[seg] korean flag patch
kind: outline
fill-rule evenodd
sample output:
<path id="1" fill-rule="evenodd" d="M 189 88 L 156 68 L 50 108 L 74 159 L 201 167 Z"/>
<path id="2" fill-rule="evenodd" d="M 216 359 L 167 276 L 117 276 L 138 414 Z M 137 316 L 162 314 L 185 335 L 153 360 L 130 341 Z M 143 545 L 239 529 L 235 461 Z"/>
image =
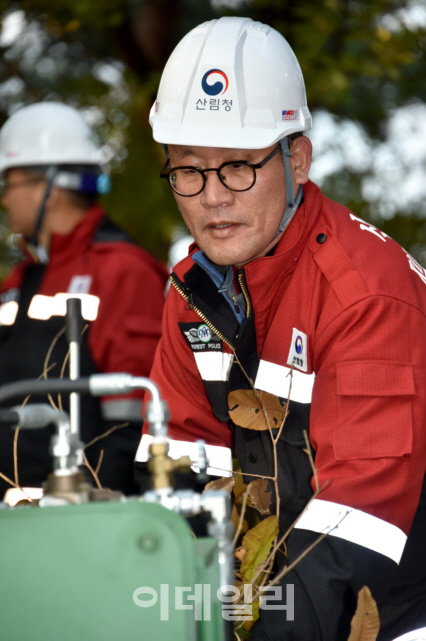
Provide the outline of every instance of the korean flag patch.
<path id="1" fill-rule="evenodd" d="M 287 363 L 287 365 L 292 366 L 297 369 L 307 373 L 308 367 L 307 342 L 307 335 L 294 327 L 293 329 L 292 338 Z"/>

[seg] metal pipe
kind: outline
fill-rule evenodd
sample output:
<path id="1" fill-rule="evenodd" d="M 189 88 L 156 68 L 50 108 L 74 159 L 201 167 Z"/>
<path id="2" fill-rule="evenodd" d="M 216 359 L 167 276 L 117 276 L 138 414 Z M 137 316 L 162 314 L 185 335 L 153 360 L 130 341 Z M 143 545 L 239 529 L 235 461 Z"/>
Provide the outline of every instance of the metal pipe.
<path id="1" fill-rule="evenodd" d="M 77 380 L 80 376 L 80 346 L 83 327 L 83 321 L 81 303 L 81 298 L 69 298 L 66 302 L 66 334 L 69 345 L 69 376 L 71 380 Z M 79 438 L 80 430 L 80 398 L 77 392 L 70 393 L 70 418 L 71 432 Z"/>
<path id="2" fill-rule="evenodd" d="M 74 392 L 90 394 L 94 396 L 102 396 L 126 394 L 136 389 L 146 389 L 150 394 L 151 400 L 146 403 L 146 420 L 149 424 L 151 433 L 155 438 L 162 439 L 167 438 L 168 434 L 167 421 L 169 416 L 167 404 L 161 398 L 158 386 L 146 377 L 137 377 L 124 373 L 112 373 L 110 374 L 95 374 L 91 376 L 75 380 L 59 379 L 54 378 L 36 381 L 32 379 L 15 382 L 0 387 L 0 403 L 4 402 L 21 395 L 43 395 L 47 393 L 69 393 Z"/>
<path id="3" fill-rule="evenodd" d="M 80 431 L 80 395 L 73 391 L 70 395 L 70 420 L 71 432 L 74 434 L 79 435 Z M 70 361 L 69 372 L 71 381 L 79 379 L 80 373 L 80 345 L 76 342 L 72 341 L 69 346 L 70 352 Z"/>

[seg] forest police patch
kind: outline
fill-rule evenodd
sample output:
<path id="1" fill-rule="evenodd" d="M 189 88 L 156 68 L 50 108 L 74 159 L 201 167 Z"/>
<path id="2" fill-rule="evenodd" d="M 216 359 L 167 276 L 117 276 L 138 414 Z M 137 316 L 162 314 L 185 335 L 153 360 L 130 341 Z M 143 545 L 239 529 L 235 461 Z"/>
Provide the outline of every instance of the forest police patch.
<path id="1" fill-rule="evenodd" d="M 223 347 L 222 342 L 216 334 L 204 323 L 179 323 L 180 329 L 185 339 L 192 351 L 197 352 L 223 351 Z"/>

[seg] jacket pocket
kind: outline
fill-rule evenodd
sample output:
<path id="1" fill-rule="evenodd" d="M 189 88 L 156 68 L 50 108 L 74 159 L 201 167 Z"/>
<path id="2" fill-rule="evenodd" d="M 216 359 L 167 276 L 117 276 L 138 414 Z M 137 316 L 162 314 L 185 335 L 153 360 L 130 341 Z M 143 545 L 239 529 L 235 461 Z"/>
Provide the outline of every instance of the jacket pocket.
<path id="1" fill-rule="evenodd" d="M 337 420 L 334 436 L 334 452 L 337 460 L 360 459 L 407 456 L 411 453 L 413 435 L 411 406 L 415 390 L 413 366 L 408 363 L 393 361 L 350 361 L 336 364 L 337 406 Z"/>

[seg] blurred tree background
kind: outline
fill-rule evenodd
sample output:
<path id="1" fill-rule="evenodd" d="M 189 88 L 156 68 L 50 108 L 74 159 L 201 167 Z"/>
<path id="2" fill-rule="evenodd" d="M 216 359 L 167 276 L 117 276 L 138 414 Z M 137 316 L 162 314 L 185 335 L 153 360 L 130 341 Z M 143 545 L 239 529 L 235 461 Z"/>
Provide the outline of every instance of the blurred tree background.
<path id="1" fill-rule="evenodd" d="M 245 15 L 273 26 L 285 36 L 297 54 L 304 74 L 309 105 L 314 117 L 313 143 L 316 150 L 312 175 L 326 194 L 351 208 L 355 214 L 373 222 L 397 240 L 422 263 L 426 264 L 426 69 L 424 54 L 426 43 L 426 7 L 423 0 L 169 0 L 42 0 L 0 1 L 1 30 L 0 39 L 0 124 L 19 107 L 40 100 L 59 100 L 79 108 L 96 131 L 103 150 L 105 163 L 112 175 L 113 189 L 103 200 L 109 214 L 154 254 L 166 259 L 171 240 L 179 231 L 180 218 L 167 184 L 157 178 L 164 160 L 162 148 L 153 142 L 147 116 L 155 97 L 163 65 L 176 44 L 187 31 L 203 21 L 226 15 Z M 0 223 L 1 276 L 15 255 L 7 243 L 7 222 L 3 211 Z"/>

